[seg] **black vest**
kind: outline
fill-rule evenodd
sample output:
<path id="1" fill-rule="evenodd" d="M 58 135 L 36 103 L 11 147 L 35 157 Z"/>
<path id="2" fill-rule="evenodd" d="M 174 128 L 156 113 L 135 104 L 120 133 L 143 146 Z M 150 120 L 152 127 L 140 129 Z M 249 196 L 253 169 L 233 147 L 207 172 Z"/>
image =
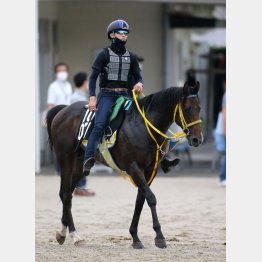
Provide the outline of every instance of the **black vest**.
<path id="1" fill-rule="evenodd" d="M 112 51 L 111 48 L 108 48 L 109 54 L 109 62 L 102 70 L 100 77 L 100 87 L 103 88 L 103 87 L 110 88 L 119 87 L 128 88 L 128 80 L 130 68 L 130 54 L 128 50 L 122 55 L 119 55 Z"/>

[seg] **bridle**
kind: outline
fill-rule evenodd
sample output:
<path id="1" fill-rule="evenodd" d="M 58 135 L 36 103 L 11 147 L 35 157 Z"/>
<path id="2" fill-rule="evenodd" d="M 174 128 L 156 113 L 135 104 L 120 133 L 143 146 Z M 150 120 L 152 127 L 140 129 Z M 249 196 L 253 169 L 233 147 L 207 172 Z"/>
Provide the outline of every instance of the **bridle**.
<path id="1" fill-rule="evenodd" d="M 188 126 L 189 127 L 202 122 L 202 120 L 196 120 L 188 124 L 187 123 L 184 117 L 182 109 L 181 102 L 179 102 L 176 106 L 174 113 L 173 122 L 175 122 L 175 120 L 177 112 L 179 112 L 179 115 L 182 126 L 182 129 L 185 134 L 187 135 L 191 134 L 190 133 Z M 193 98 L 198 96 L 196 95 L 190 95 L 181 98 L 188 99 Z"/>

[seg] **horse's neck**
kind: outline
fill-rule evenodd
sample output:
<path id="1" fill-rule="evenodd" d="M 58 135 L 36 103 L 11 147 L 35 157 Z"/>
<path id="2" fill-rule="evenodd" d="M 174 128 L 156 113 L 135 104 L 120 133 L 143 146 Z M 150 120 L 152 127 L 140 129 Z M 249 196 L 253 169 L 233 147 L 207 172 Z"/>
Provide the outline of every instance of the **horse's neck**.
<path id="1" fill-rule="evenodd" d="M 161 110 L 154 111 L 150 111 L 146 112 L 146 114 L 150 122 L 159 130 L 163 133 L 166 133 L 168 129 L 171 125 L 173 122 L 175 106 L 174 108 L 163 108 L 159 107 L 160 109 Z M 163 137 L 159 135 L 156 134 L 156 139 L 160 141 L 164 140 L 163 139 Z"/>

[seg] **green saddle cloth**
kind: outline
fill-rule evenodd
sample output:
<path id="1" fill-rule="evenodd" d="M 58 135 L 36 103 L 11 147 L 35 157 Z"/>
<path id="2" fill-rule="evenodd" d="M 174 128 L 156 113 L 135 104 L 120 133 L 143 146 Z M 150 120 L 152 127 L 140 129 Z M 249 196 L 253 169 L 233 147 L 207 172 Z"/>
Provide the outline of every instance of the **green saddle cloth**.
<path id="1" fill-rule="evenodd" d="M 130 98 L 122 96 L 118 98 L 115 103 L 113 107 L 112 112 L 110 116 L 109 121 L 110 122 L 116 118 L 120 110 L 124 103 L 128 100 L 130 100 Z"/>

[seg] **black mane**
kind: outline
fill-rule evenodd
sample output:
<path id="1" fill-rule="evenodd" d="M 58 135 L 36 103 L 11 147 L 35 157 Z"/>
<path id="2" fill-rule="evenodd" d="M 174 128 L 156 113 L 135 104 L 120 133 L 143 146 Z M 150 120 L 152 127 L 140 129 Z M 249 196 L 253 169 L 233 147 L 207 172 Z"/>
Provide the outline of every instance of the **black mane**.
<path id="1" fill-rule="evenodd" d="M 179 102 L 181 97 L 182 97 L 183 88 L 177 87 L 170 87 L 153 94 L 150 95 L 143 98 L 138 101 L 141 108 L 145 108 L 145 110 L 158 110 L 161 108 L 168 108 L 173 109 L 178 102 Z"/>

